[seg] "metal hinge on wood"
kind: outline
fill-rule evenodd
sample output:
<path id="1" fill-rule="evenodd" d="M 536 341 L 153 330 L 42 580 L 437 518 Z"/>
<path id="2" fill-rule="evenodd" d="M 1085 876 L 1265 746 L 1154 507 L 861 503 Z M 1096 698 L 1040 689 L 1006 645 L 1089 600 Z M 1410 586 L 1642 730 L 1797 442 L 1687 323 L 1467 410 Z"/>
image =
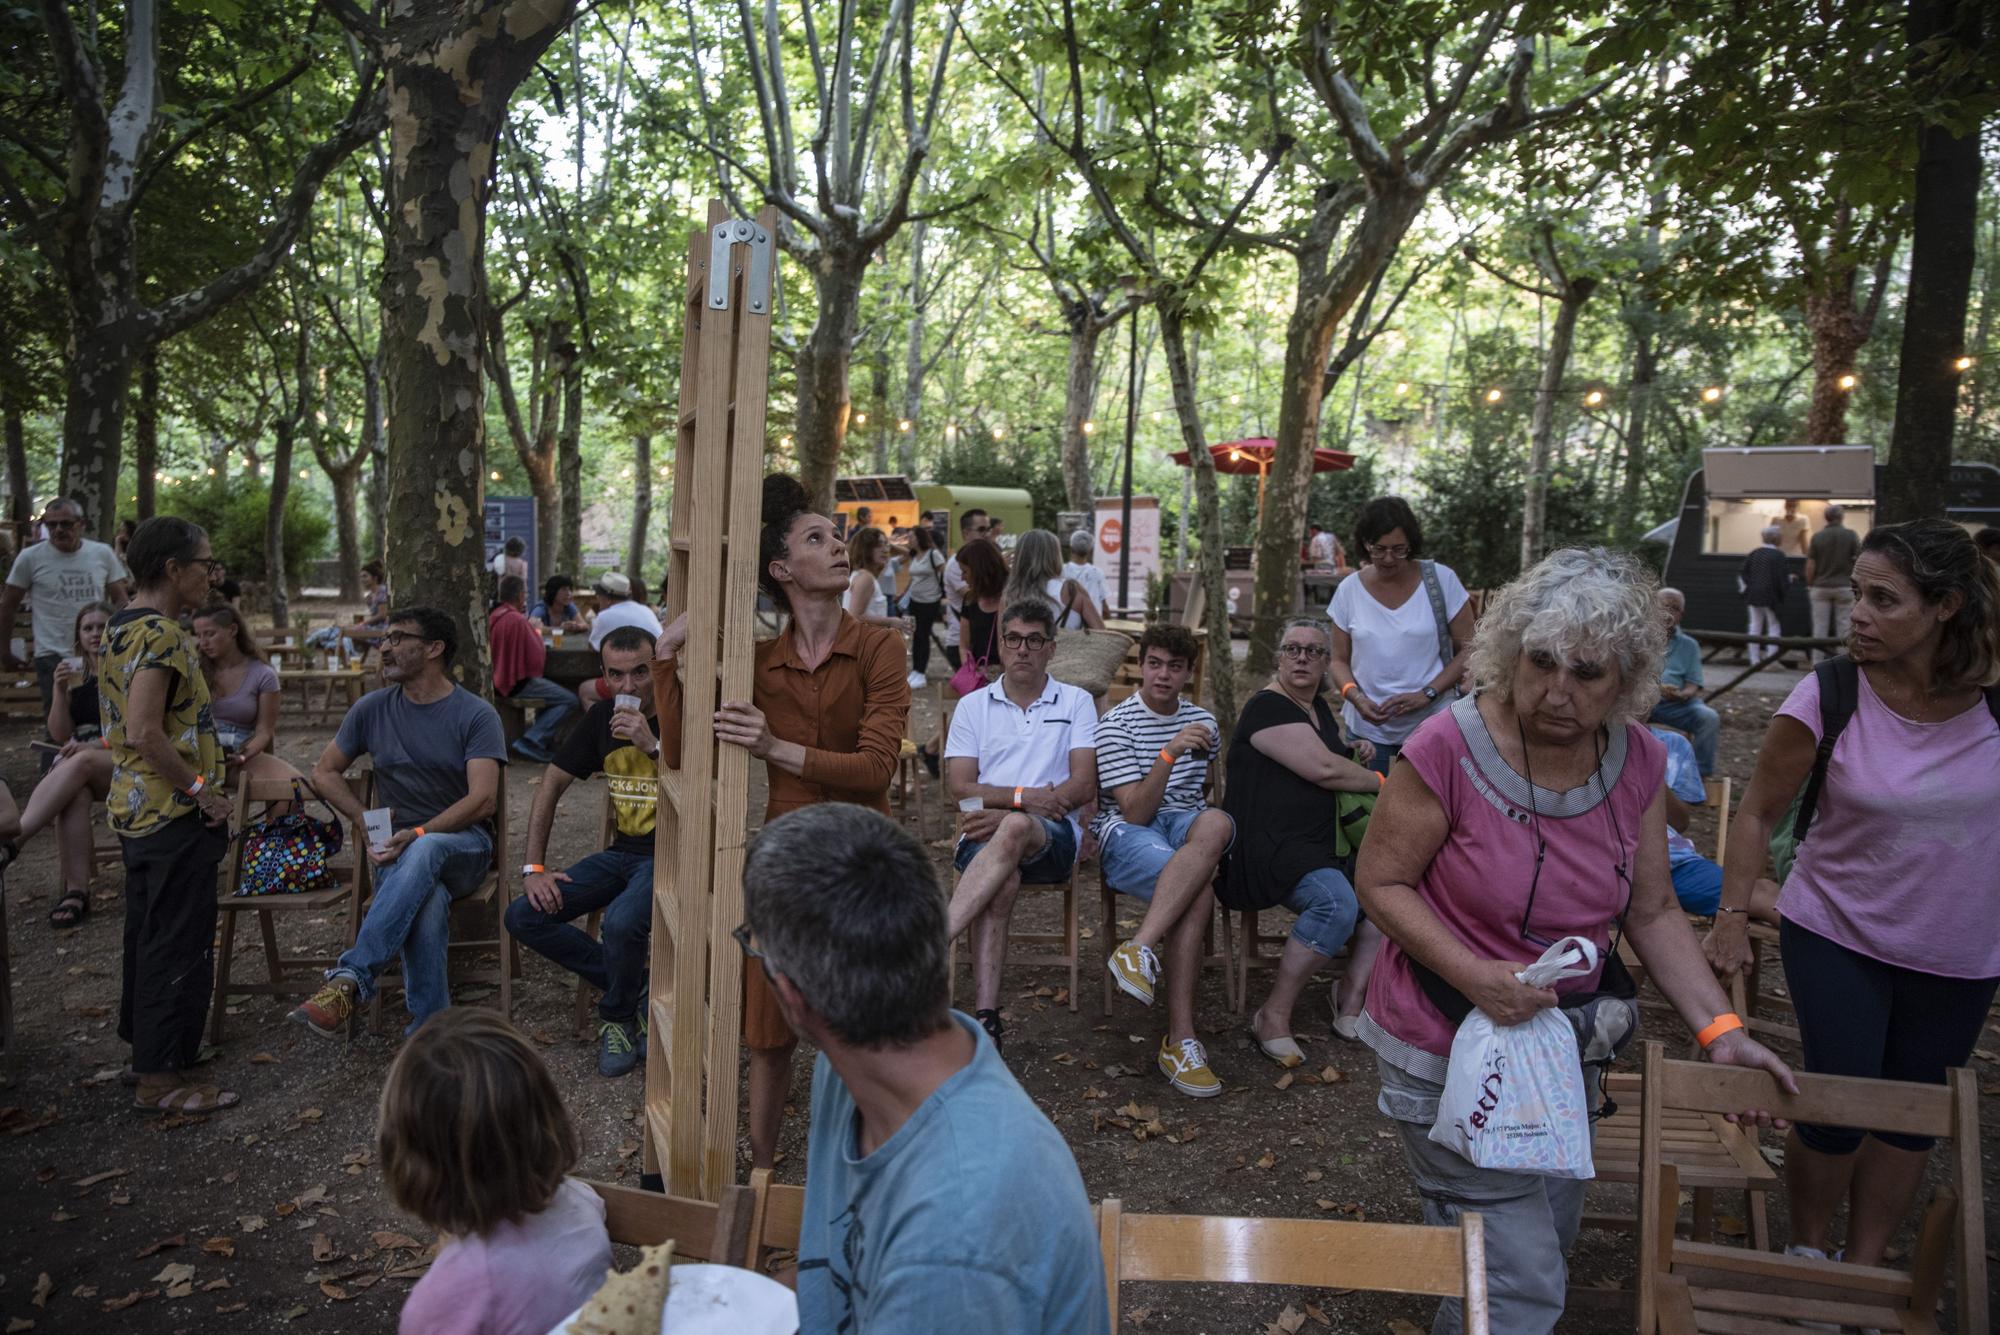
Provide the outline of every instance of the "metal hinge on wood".
<path id="1" fill-rule="evenodd" d="M 770 308 L 772 265 L 771 237 L 766 230 L 747 220 L 731 220 L 711 228 L 711 254 L 708 266 L 709 278 L 708 308 L 714 310 L 728 309 L 731 266 L 728 262 L 728 253 L 733 246 L 740 244 L 748 247 L 750 253 L 744 292 L 745 304 L 750 312 L 768 315 Z"/>

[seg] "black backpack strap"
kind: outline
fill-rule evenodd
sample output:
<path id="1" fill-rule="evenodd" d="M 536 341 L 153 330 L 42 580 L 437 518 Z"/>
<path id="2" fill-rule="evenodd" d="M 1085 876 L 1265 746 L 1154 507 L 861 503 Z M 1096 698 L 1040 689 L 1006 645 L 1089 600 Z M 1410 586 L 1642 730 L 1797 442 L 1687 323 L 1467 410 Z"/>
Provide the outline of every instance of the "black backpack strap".
<path id="1" fill-rule="evenodd" d="M 1857 708 L 1859 671 L 1851 658 L 1841 655 L 1820 661 L 1814 669 L 1818 681 L 1820 701 L 1821 733 L 1812 768 L 1800 798 L 1799 809 L 1793 825 L 1795 846 L 1804 842 L 1813 819 L 1832 753 L 1842 731 Z"/>

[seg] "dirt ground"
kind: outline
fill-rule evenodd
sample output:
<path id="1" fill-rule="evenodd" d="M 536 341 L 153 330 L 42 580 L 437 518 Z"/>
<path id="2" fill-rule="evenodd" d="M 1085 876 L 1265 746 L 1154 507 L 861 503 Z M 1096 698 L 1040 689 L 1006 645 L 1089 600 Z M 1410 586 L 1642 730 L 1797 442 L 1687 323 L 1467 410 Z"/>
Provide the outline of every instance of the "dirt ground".
<path id="1" fill-rule="evenodd" d="M 37 839 L 5 878 L 18 1032 L 0 1067 L 0 1308 L 9 1331 L 389 1331 L 435 1237 L 387 1203 L 373 1159 L 374 1108 L 401 1019 L 344 1047 L 284 1024 L 278 999 L 233 1000 L 212 1075 L 244 1096 L 242 1107 L 203 1121 L 136 1117 L 115 1077 L 129 1054 L 115 1036 L 121 919 L 117 868 L 99 873 L 93 912 L 78 930 L 57 933 L 45 922 L 54 892 L 53 836 Z M 1101 973 L 1086 965 L 1076 1014 L 1066 1007 L 1067 978 L 1054 971 L 1010 972 L 1009 1065 L 1071 1143 L 1091 1197 L 1121 1196 L 1128 1210 L 1415 1221 L 1420 1215 L 1389 1128 L 1373 1107 L 1378 1085 L 1369 1053 L 1330 1037 L 1325 987 L 1311 989 L 1295 1021 L 1310 1060 L 1291 1081 L 1251 1049 L 1213 971 L 1202 978 L 1197 1013 L 1226 1095 L 1203 1103 L 1179 1097 L 1153 1070 L 1161 1018 L 1121 998 L 1107 1020 L 1100 1012 Z M 1271 1288 L 1128 1285 L 1124 1292 L 1125 1329 L 1149 1332 L 1252 1332 L 1326 1329 L 1411 1335 L 1429 1326 L 1429 1300 Z M 598 1078 L 591 1038 L 572 1031 L 572 980 L 530 954 L 513 1017 L 541 1046 L 584 1134 L 583 1175 L 637 1181 L 642 1080 Z M 1568 1331 L 1622 1332 L 1631 1321 L 1615 1304 L 1635 1273 L 1632 1235 L 1586 1230 L 1573 1257 Z M 1722 773 L 1746 780 L 1762 724 L 1792 678 L 1773 674 L 1724 698 Z M 599 799 L 593 784 L 565 799 L 549 861 L 568 862 L 591 850 Z M 310 726 L 292 701 L 282 722 L 281 751 L 304 768 L 331 736 L 331 722 Z M 25 724 L 0 733 L 0 773 L 20 795 L 33 783 Z M 328 917 L 281 928 L 288 953 L 324 951 L 341 927 Z M 1989 1046 L 1981 1054 L 1986 1163 L 1994 1160 L 1999 1083 Z M 515 831 L 523 829 L 538 769 L 515 765 L 507 791 Z M 805 1118 L 788 1118 L 781 1179 L 802 1181 Z M 1090 960 L 1103 948 L 1093 874 L 1086 873 L 1082 912 Z M 929 787 L 934 855 L 946 867 L 941 800 Z M 1592 1209 L 1629 1209 L 1629 1191 L 1596 1187 Z M 243 933 L 239 970 L 261 976 L 255 933 Z M 1016 927 L 1053 922 L 1053 906 L 1027 901 Z M 1683 1042 L 1677 1021 L 1653 1009 L 1647 1032 Z M 801 1055 L 792 1097 L 803 1112 L 811 1066 Z M 1713 815 L 1703 814 L 1692 836 L 1705 850 L 1714 843 Z M 461 989 L 459 1002 L 492 1004 L 491 988 Z M 1783 1193 L 1772 1194 L 1773 1230 L 1784 1238 Z M 2000 1237 L 1989 1183 L 1987 1234 Z M 1268 975 L 1252 974 L 1252 1001 L 1268 986 Z"/>

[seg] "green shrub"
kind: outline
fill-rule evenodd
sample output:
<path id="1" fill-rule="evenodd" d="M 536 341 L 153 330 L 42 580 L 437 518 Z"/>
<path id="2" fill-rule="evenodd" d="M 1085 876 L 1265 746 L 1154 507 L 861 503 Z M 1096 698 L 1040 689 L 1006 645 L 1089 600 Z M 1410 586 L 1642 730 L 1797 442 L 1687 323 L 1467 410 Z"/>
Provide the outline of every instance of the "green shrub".
<path id="1" fill-rule="evenodd" d="M 266 518 L 270 509 L 269 486 L 261 479 L 239 476 L 227 479 L 215 479 L 161 499 L 163 508 L 201 525 L 210 535 L 212 555 L 226 565 L 232 578 L 268 583 L 264 545 Z M 285 507 L 285 574 L 287 587 L 298 587 L 309 563 L 325 554 L 332 528 L 329 510 L 294 487 L 288 491 Z"/>

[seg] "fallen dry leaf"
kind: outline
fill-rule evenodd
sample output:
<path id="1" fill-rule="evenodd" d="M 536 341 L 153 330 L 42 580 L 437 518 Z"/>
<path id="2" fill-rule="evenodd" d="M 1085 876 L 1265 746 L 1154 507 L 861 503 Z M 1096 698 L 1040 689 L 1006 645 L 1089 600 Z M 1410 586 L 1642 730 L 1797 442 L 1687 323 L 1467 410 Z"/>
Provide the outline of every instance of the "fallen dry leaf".
<path id="1" fill-rule="evenodd" d="M 31 1300 L 34 1306 L 38 1308 L 45 1307 L 48 1298 L 53 1294 L 54 1284 L 50 1275 L 46 1272 L 41 1272 L 38 1276 L 32 1294 Z"/>
<path id="2" fill-rule="evenodd" d="M 1311 1169 L 1305 1175 L 1305 1181 L 1309 1183 L 1318 1182 L 1325 1177 L 1323 1170 L 1315 1169 Z"/>
<path id="3" fill-rule="evenodd" d="M 1716 1231 L 1728 1237 L 1739 1238 L 1747 1235 L 1747 1227 L 1742 1219 L 1727 1214 L 1717 1217 L 1715 1224 Z"/>
<path id="4" fill-rule="evenodd" d="M 1125 1314 L 1127 1322 L 1134 1326 L 1141 1326 L 1151 1316 L 1151 1309 L 1147 1307 L 1136 1307 L 1128 1310 Z"/>
<path id="5" fill-rule="evenodd" d="M 387 1231 L 376 1231 L 371 1236 L 374 1245 L 381 1250 L 400 1250 L 421 1251 L 425 1248 L 423 1244 L 405 1234 Z"/>
<path id="6" fill-rule="evenodd" d="M 280 1059 L 271 1053 L 267 1052 L 259 1052 L 252 1055 L 248 1060 L 250 1064 L 276 1064 Z"/>
<path id="7" fill-rule="evenodd" d="M 1274 1088 L 1280 1091 L 1288 1090 L 1295 1082 L 1295 1074 L 1287 1070 L 1274 1084 Z"/>
<path id="8" fill-rule="evenodd" d="M 228 1278 L 218 1277 L 199 1286 L 203 1292 L 213 1292 L 226 1290 L 232 1287 Z"/>
<path id="9" fill-rule="evenodd" d="M 1276 1159 L 1274 1153 L 1268 1150 L 1255 1161 L 1255 1166 L 1260 1169 L 1267 1170 L 1275 1167 Z"/>
<path id="10" fill-rule="evenodd" d="M 1387 1327 L 1391 1335 L 1424 1335 L 1424 1330 L 1413 1323 L 1401 1318 L 1392 1318 L 1387 1323 Z"/>
<path id="11" fill-rule="evenodd" d="M 216 1236 L 204 1240 L 200 1245 L 203 1252 L 226 1259 L 232 1259 L 235 1254 L 235 1239 L 227 1236 Z"/>
<path id="12" fill-rule="evenodd" d="M 5 1329 L 6 1335 L 15 1335 L 35 1329 L 36 1323 L 33 1319 L 17 1317 L 10 1319 Z"/>
<path id="13" fill-rule="evenodd" d="M 141 1300 L 142 1295 L 140 1291 L 134 1290 L 120 1298 L 106 1299 L 100 1304 L 101 1310 L 108 1313 L 126 1310 L 135 1305 Z"/>
<path id="14" fill-rule="evenodd" d="M 1338 1082 L 1344 1078 L 1344 1073 L 1329 1064 L 1319 1074 L 1319 1078 L 1322 1083 L 1329 1084 Z"/>
<path id="15" fill-rule="evenodd" d="M 241 1216 L 237 1221 L 239 1229 L 246 1233 L 253 1233 L 261 1230 L 267 1226 L 265 1219 L 260 1216 Z"/>
<path id="16" fill-rule="evenodd" d="M 1338 1203 L 1332 1200 L 1323 1198 L 1315 1199 L 1315 1206 L 1323 1211 L 1333 1212 L 1339 1208 Z"/>
<path id="17" fill-rule="evenodd" d="M 1305 1324 L 1305 1315 L 1287 1304 L 1273 1321 L 1266 1325 L 1267 1335 L 1295 1335 Z"/>
<path id="18" fill-rule="evenodd" d="M 248 1302 L 237 1302 L 230 1304 L 218 1306 L 215 1310 L 217 1314 L 231 1314 L 247 1310 Z"/>
<path id="19" fill-rule="evenodd" d="M 332 1260 L 339 1254 L 327 1233 L 314 1233 L 311 1246 L 313 1258 L 317 1262 L 323 1263 Z"/>
<path id="20" fill-rule="evenodd" d="M 93 1174 L 77 1180 L 72 1185 L 80 1189 L 85 1189 L 98 1184 L 124 1176 L 129 1173 L 130 1169 L 118 1168 Z"/>
<path id="21" fill-rule="evenodd" d="M 319 1290 L 327 1297 L 337 1302 L 352 1300 L 354 1295 L 339 1285 L 329 1282 L 321 1282 L 318 1286 Z"/>
<path id="22" fill-rule="evenodd" d="M 294 1198 L 293 1204 L 299 1208 L 318 1204 L 325 1201 L 328 1195 L 328 1188 L 323 1184 L 318 1184 Z"/>
<path id="23" fill-rule="evenodd" d="M 1304 1304 L 1304 1311 L 1307 1317 L 1321 1326 L 1331 1328 L 1332 1324 L 1330 1320 L 1323 1310 L 1308 1302 Z"/>
<path id="24" fill-rule="evenodd" d="M 153 1255 L 163 1250 L 185 1246 L 185 1234 L 176 1234 L 169 1237 L 160 1239 L 139 1250 L 135 1255 L 135 1259 L 142 1259 Z"/>
<path id="25" fill-rule="evenodd" d="M 168 1263 L 159 1273 L 152 1277 L 152 1282 L 171 1285 L 190 1281 L 195 1273 L 195 1266 L 184 1263 Z"/>

